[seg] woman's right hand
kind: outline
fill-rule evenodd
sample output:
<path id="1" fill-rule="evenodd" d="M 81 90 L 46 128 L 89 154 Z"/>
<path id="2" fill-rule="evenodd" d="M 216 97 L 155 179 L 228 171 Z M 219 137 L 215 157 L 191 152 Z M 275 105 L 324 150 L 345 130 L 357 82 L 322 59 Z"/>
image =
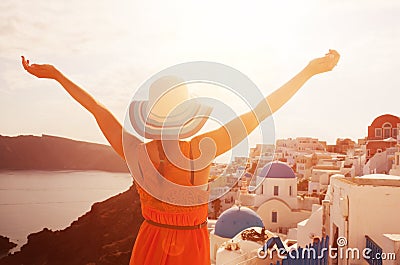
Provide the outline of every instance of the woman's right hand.
<path id="1" fill-rule="evenodd" d="M 30 65 L 28 60 L 26 60 L 24 56 L 20 56 L 22 57 L 22 64 L 25 70 L 29 73 L 39 78 L 57 79 L 57 78 L 60 74 L 60 73 L 53 65 L 45 64 L 34 64 Z"/>

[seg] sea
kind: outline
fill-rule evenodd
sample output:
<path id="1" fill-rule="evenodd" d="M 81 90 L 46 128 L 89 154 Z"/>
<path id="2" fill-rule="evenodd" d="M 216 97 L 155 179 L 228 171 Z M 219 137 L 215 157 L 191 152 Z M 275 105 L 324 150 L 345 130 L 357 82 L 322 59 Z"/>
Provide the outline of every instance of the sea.
<path id="1" fill-rule="evenodd" d="M 88 212 L 93 204 L 104 200 L 127 190 L 132 184 L 132 177 L 127 173 L 116 173 L 100 171 L 0 171 L 0 235 L 5 236 L 18 245 L 12 252 L 19 250 L 21 246 L 27 242 L 27 236 L 31 233 L 39 232 L 44 228 L 48 228 L 52 230 L 60 230 L 66 228 L 79 217 Z"/>

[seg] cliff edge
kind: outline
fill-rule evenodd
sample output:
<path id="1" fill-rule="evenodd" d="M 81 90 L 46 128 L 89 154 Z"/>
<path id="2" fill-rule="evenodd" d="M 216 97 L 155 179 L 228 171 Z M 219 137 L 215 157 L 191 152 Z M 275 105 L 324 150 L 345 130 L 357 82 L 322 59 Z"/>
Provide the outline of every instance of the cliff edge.
<path id="1" fill-rule="evenodd" d="M 80 217 L 67 228 L 60 231 L 53 231 L 46 229 L 40 232 L 32 234 L 28 236 L 28 243 L 22 247 L 20 251 L 0 259 L 0 265 L 15 265 L 24 264 L 37 265 L 41 264 L 68 265 L 107 265 L 120 265 L 129 264 L 130 255 L 139 229 L 143 219 L 141 212 L 139 197 L 135 188 L 134 184 L 129 190 L 104 201 L 94 204 L 89 212 Z"/>

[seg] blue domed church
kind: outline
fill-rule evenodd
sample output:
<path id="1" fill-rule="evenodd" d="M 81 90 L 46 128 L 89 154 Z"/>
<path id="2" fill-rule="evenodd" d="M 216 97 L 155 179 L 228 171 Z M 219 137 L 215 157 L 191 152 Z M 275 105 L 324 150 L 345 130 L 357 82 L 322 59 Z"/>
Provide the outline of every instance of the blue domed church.
<path id="1" fill-rule="evenodd" d="M 291 228 L 297 227 L 297 223 L 308 218 L 311 213 L 311 206 L 304 209 L 304 204 L 297 195 L 297 179 L 291 167 L 285 163 L 278 161 L 274 161 L 265 165 L 259 173 L 256 180 L 257 185 L 254 193 L 240 194 L 239 200 L 243 206 L 247 206 L 255 210 L 262 220 L 265 226 L 269 231 L 285 233 Z"/>
<path id="2" fill-rule="evenodd" d="M 318 199 L 314 200 L 304 199 L 297 196 L 297 178 L 291 167 L 284 163 L 279 161 L 275 161 L 266 164 L 262 169 L 258 171 L 255 182 L 256 186 L 249 193 L 246 186 L 245 192 L 240 192 L 238 201 L 240 206 L 236 205 L 223 212 L 216 222 L 214 228 L 210 233 L 210 241 L 211 259 L 215 261 L 217 250 L 224 242 L 235 237 L 245 229 L 253 227 L 265 227 L 268 232 L 286 234 L 293 228 L 298 228 L 299 223 L 305 224 L 304 220 L 308 219 L 311 215 L 313 203 L 318 203 Z M 292 232 L 298 230 L 294 229 Z"/>

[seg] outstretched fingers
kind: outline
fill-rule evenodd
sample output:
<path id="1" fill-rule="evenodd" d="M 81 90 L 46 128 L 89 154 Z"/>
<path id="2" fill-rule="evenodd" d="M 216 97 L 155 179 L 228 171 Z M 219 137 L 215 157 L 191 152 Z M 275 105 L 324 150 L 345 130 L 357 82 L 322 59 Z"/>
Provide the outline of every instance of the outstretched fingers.
<path id="1" fill-rule="evenodd" d="M 329 49 L 329 52 L 333 54 L 338 57 L 340 57 L 340 55 L 337 51 L 333 49 Z"/>
<path id="2" fill-rule="evenodd" d="M 332 58 L 334 62 L 334 65 L 336 65 L 340 58 L 340 55 L 336 50 L 330 49 L 329 52 L 333 58 Z"/>
<path id="3" fill-rule="evenodd" d="M 329 69 L 327 70 L 332 70 L 337 64 L 339 60 L 340 56 L 340 55 L 336 50 L 330 49 L 329 48 L 329 52 L 325 54 L 325 57 L 320 61 L 327 64 Z"/>
<path id="4" fill-rule="evenodd" d="M 38 65 L 34 64 L 30 65 L 30 64 L 29 60 L 25 60 L 27 59 L 23 56 L 21 56 L 22 60 L 22 64 L 24 69 L 30 73 L 32 74 L 32 71 L 35 67 L 36 69 Z"/>
<path id="5" fill-rule="evenodd" d="M 29 65 L 29 60 L 27 61 L 24 56 L 21 56 L 22 62 L 22 64 L 25 70 L 29 70 L 27 69 Z"/>

